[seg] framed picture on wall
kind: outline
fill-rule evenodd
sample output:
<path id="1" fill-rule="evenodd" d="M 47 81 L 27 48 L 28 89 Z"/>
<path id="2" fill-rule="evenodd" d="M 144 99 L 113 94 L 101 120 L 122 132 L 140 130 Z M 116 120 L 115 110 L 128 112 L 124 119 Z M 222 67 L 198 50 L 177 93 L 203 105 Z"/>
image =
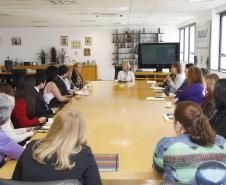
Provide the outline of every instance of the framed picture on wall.
<path id="1" fill-rule="evenodd" d="M 12 45 L 21 45 L 21 37 L 12 37 L 11 40 Z"/>
<path id="2" fill-rule="evenodd" d="M 68 46 L 68 36 L 61 36 L 60 39 L 60 45 L 63 46 Z"/>
<path id="3" fill-rule="evenodd" d="M 92 37 L 85 37 L 85 45 L 92 45 Z"/>
<path id="4" fill-rule="evenodd" d="M 81 49 L 81 41 L 77 40 L 71 42 L 72 46 L 72 49 Z"/>
<path id="5" fill-rule="evenodd" d="M 84 56 L 91 56 L 91 52 L 90 48 L 84 48 Z"/>

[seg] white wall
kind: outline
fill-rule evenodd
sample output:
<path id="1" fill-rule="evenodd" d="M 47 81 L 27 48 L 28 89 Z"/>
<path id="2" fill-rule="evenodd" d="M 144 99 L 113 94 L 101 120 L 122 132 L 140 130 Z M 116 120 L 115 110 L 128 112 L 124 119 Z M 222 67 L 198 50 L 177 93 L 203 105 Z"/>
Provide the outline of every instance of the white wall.
<path id="1" fill-rule="evenodd" d="M 50 51 L 53 46 L 58 50 L 61 48 L 65 48 L 70 59 L 82 62 L 90 61 L 95 60 L 98 66 L 98 78 L 104 80 L 112 80 L 114 76 L 114 68 L 112 65 L 112 51 L 113 53 L 112 34 L 116 28 L 104 27 L 83 27 L 81 28 L 0 28 L 0 65 L 4 65 L 4 61 L 8 56 L 13 60 L 17 59 L 22 62 L 26 61 L 33 62 L 40 62 L 38 58 L 38 54 L 42 48 L 46 51 Z M 161 31 L 165 32 L 164 41 L 169 42 L 179 42 L 179 34 L 177 29 L 172 27 L 166 27 L 161 29 Z M 11 46 L 11 37 L 21 37 L 22 45 L 20 46 Z M 81 40 L 81 49 L 71 49 L 71 40 Z M 68 47 L 60 47 L 60 36 L 68 36 Z M 85 39 L 86 35 L 92 37 L 93 46 L 85 46 Z M 91 48 L 91 56 L 87 57 L 83 56 L 83 48 Z"/>
<path id="2" fill-rule="evenodd" d="M 226 73 L 224 73 L 216 71 L 218 69 L 219 55 L 219 31 L 220 21 L 220 17 L 218 13 L 223 11 L 226 10 L 226 5 L 215 9 L 202 12 L 200 12 L 197 14 L 195 19 L 188 21 L 182 24 L 178 25 L 178 28 L 189 24 L 192 23 L 196 22 L 196 26 L 202 25 L 208 22 L 211 22 L 211 36 L 210 49 L 210 53 L 211 69 L 216 69 L 209 72 L 219 74 L 220 78 L 226 78 Z M 196 49 L 195 54 L 195 55 L 199 55 L 198 51 Z"/>

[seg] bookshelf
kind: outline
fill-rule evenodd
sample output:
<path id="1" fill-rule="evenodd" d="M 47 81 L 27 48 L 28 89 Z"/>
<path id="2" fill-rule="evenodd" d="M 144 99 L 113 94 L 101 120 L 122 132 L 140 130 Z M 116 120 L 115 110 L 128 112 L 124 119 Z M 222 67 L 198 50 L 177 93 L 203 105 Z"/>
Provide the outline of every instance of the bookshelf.
<path id="1" fill-rule="evenodd" d="M 117 66 L 121 65 L 122 61 L 126 59 L 130 62 L 131 66 L 131 68 L 134 72 L 137 68 L 138 60 L 138 44 L 141 43 L 163 42 L 162 35 L 165 33 L 160 33 L 160 29 L 154 32 L 149 32 L 145 33 L 145 31 L 143 28 L 143 32 L 134 30 L 130 30 L 120 33 L 117 32 L 112 34 L 112 42 L 114 45 L 114 50 L 112 53 L 113 66 Z"/>

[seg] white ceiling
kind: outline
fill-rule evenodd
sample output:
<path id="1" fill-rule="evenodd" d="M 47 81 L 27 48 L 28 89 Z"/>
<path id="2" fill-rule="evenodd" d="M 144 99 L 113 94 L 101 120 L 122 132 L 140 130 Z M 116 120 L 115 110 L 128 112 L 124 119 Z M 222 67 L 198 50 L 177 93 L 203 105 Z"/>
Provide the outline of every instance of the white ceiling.
<path id="1" fill-rule="evenodd" d="M 152 26 L 177 25 L 193 18 L 196 13 L 218 7 L 226 3 L 226 0 L 208 0 L 204 2 L 190 2 L 188 0 L 0 0 L 0 27 L 31 27 L 29 26 L 40 27 L 44 26 L 51 27 L 65 27 L 88 26 Z M 61 4 L 59 3 L 64 1 L 66 1 L 65 3 Z M 58 1 L 59 4 L 55 2 Z"/>

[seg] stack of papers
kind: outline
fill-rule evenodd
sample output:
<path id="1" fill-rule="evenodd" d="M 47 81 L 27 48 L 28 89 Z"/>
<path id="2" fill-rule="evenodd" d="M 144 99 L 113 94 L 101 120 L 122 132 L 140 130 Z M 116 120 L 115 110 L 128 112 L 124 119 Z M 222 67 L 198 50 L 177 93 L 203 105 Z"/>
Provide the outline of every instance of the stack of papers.
<path id="1" fill-rule="evenodd" d="M 150 88 L 154 90 L 163 90 L 165 88 L 156 86 L 151 86 Z"/>
<path id="2" fill-rule="evenodd" d="M 89 94 L 89 92 L 87 90 L 86 92 L 82 91 L 76 91 L 75 94 L 81 96 L 88 96 Z"/>
<path id="3" fill-rule="evenodd" d="M 146 100 L 149 101 L 164 101 L 165 100 L 164 97 L 146 97 Z"/>

